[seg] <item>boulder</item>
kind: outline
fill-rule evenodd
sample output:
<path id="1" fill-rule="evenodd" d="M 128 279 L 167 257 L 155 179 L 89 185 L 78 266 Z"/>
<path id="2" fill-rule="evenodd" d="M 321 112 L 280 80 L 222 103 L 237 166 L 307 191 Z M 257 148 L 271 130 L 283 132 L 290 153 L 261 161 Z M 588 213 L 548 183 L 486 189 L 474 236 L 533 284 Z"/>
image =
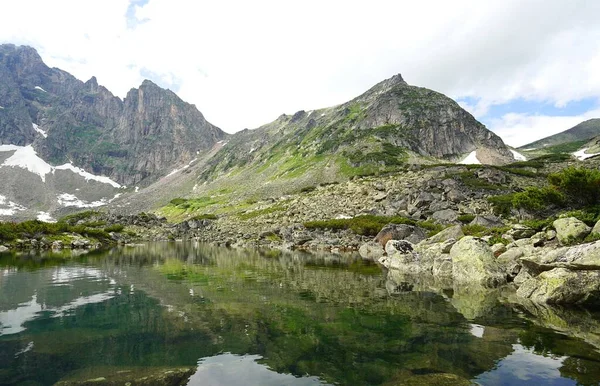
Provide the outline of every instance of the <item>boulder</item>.
<path id="1" fill-rule="evenodd" d="M 451 248 L 452 248 L 457 241 L 456 239 L 451 238 L 441 243 L 440 250 L 441 248 L 441 253 L 446 254 L 450 253 Z"/>
<path id="2" fill-rule="evenodd" d="M 491 215 L 476 215 L 474 219 L 471 221 L 469 225 L 480 225 L 489 228 L 499 227 L 504 226 L 504 224 L 498 217 Z"/>
<path id="3" fill-rule="evenodd" d="M 374 240 L 379 243 L 384 248 L 389 240 L 406 240 L 414 244 L 418 243 L 423 240 L 427 238 L 426 234 L 421 228 L 410 225 L 402 224 L 388 224 L 377 234 Z"/>
<path id="4" fill-rule="evenodd" d="M 554 221 L 553 225 L 557 233 L 557 237 L 559 241 L 562 245 L 567 245 L 582 240 L 591 232 L 591 228 L 581 221 L 574 217 L 570 217 L 566 218 L 561 218 Z"/>
<path id="5" fill-rule="evenodd" d="M 71 242 L 71 246 L 73 249 L 82 248 L 89 248 L 90 246 L 90 241 L 86 239 L 82 238 L 77 238 L 79 239 L 76 239 Z"/>
<path id="6" fill-rule="evenodd" d="M 577 245 L 569 247 L 562 247 L 551 250 L 544 249 L 539 253 L 521 258 L 521 263 L 529 268 L 534 272 L 541 272 L 551 270 L 555 268 L 565 268 L 575 270 L 600 270 L 600 241 L 596 241 L 591 243 Z"/>
<path id="7" fill-rule="evenodd" d="M 507 246 L 502 243 L 497 243 L 493 245 L 492 244 L 491 249 L 494 254 L 494 256 L 498 256 L 507 251 Z"/>
<path id="8" fill-rule="evenodd" d="M 413 203 L 413 207 L 419 208 L 427 206 L 432 202 L 433 202 L 435 198 L 434 197 L 431 193 L 424 191 L 423 190 L 416 198 Z"/>
<path id="9" fill-rule="evenodd" d="M 440 243 L 450 239 L 458 240 L 464 236 L 461 225 L 454 225 L 443 230 L 431 237 L 423 241 L 422 240 L 422 244 L 427 244 Z"/>
<path id="10" fill-rule="evenodd" d="M 440 257 L 442 256 L 436 258 L 433 262 L 432 271 L 433 275 L 437 277 L 452 277 L 452 268 L 453 266 L 451 257 Z"/>
<path id="11" fill-rule="evenodd" d="M 404 254 L 412 252 L 414 248 L 413 244 L 405 240 L 389 240 L 386 244 L 385 251 L 388 256 L 391 256 L 397 253 Z"/>
<path id="12" fill-rule="evenodd" d="M 600 219 L 594 226 L 591 231 L 591 233 L 595 233 L 600 234 Z"/>
<path id="13" fill-rule="evenodd" d="M 523 283 L 532 278 L 532 277 L 528 270 L 523 268 L 519 272 L 515 278 L 514 276 L 513 283 L 519 286 L 523 284 Z"/>
<path id="14" fill-rule="evenodd" d="M 432 218 L 437 222 L 443 224 L 447 224 L 456 222 L 458 219 L 458 213 L 455 211 L 451 209 L 444 209 L 435 212 L 432 214 Z"/>
<path id="15" fill-rule="evenodd" d="M 383 247 L 377 242 L 371 241 L 364 244 L 360 247 L 358 252 L 363 259 L 371 260 L 376 261 L 383 256 L 385 252 Z"/>
<path id="16" fill-rule="evenodd" d="M 529 299 L 536 303 L 541 303 L 563 305 L 572 305 L 595 306 L 600 305 L 600 271 L 574 271 L 563 268 L 556 268 L 524 281 L 516 292 L 518 296 Z"/>
<path id="17" fill-rule="evenodd" d="M 459 203 L 464 201 L 466 199 L 465 197 L 459 190 L 455 189 L 450 189 L 446 194 L 446 199 L 451 202 L 455 203 Z"/>
<path id="18" fill-rule="evenodd" d="M 6 252 L 10 249 L 6 247 L 7 246 L 1 245 L 0 246 L 0 253 Z"/>
<path id="19" fill-rule="evenodd" d="M 460 282 L 472 282 L 487 287 L 496 287 L 506 282 L 506 277 L 504 272 L 495 260 L 494 254 L 489 246 L 483 240 L 470 236 L 465 236 L 455 244 L 450 251 L 450 256 L 452 260 L 452 270 L 455 281 Z"/>
<path id="20" fill-rule="evenodd" d="M 58 250 L 63 249 L 63 242 L 60 240 L 56 240 L 52 242 L 51 247 L 53 249 Z"/>
<path id="21" fill-rule="evenodd" d="M 511 237 L 515 240 L 523 239 L 532 237 L 536 232 L 535 230 L 527 226 L 520 224 L 515 224 L 507 233 L 508 236 Z"/>
<path id="22" fill-rule="evenodd" d="M 519 247 L 509 249 L 498 257 L 496 261 L 505 271 L 509 277 L 513 278 L 517 276 L 521 269 L 521 265 L 519 259 L 524 255 L 524 251 Z"/>

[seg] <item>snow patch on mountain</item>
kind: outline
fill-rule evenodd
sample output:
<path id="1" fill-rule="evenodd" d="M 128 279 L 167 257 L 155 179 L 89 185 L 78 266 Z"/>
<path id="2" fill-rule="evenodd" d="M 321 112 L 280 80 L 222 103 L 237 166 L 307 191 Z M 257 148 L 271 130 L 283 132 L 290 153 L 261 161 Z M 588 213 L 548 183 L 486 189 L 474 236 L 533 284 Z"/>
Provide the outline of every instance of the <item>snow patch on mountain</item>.
<path id="1" fill-rule="evenodd" d="M 18 167 L 26 169 L 35 174 L 39 175 L 44 183 L 47 174 L 53 173 L 57 170 L 69 170 L 85 178 L 86 181 L 92 180 L 111 185 L 116 188 L 120 188 L 122 186 L 108 177 L 95 175 L 84 170 L 69 163 L 54 167 L 47 163 L 37 155 L 37 152 L 33 149 L 32 145 L 25 146 L 9 145 L 0 145 L 0 152 L 10 151 L 14 151 L 14 154 L 4 161 L 0 168 L 5 166 Z"/>
<path id="2" fill-rule="evenodd" d="M 57 221 L 53 218 L 51 216 L 48 212 L 39 211 L 37 216 L 37 220 L 44 222 L 53 223 Z"/>
<path id="3" fill-rule="evenodd" d="M 7 201 L 6 197 L 2 195 L 0 195 L 0 216 L 10 216 L 14 215 L 17 211 L 22 211 L 27 210 L 27 208 L 12 201 Z"/>
<path id="4" fill-rule="evenodd" d="M 18 167 L 26 169 L 35 174 L 39 175 L 44 183 L 46 175 L 52 172 L 52 166 L 45 162 L 45 161 L 38 157 L 36 152 L 31 145 L 26 146 L 4 145 L 0 145 L 0 151 L 14 151 L 14 154 L 4 161 L 4 162 L 0 167 L 8 166 L 13 167 Z"/>
<path id="5" fill-rule="evenodd" d="M 48 136 L 45 130 L 40 129 L 38 125 L 34 123 L 32 123 L 33 127 L 34 130 L 40 134 L 45 138 Z"/>
<path id="6" fill-rule="evenodd" d="M 460 160 L 459 164 L 481 164 L 476 155 L 476 151 L 477 150 L 473 151 L 465 158 L 461 161 Z"/>
<path id="7" fill-rule="evenodd" d="M 86 179 L 86 181 L 90 180 L 94 180 L 103 183 L 109 184 L 115 188 L 119 188 L 122 186 L 108 177 L 102 176 L 98 176 L 91 173 L 87 172 L 83 169 L 75 166 L 67 162 L 66 164 L 54 167 L 53 170 L 69 170 L 77 174 L 78 174 Z"/>
<path id="8" fill-rule="evenodd" d="M 518 161 L 525 161 L 528 159 L 525 156 L 512 149 L 509 149 L 513 155 L 514 159 Z"/>

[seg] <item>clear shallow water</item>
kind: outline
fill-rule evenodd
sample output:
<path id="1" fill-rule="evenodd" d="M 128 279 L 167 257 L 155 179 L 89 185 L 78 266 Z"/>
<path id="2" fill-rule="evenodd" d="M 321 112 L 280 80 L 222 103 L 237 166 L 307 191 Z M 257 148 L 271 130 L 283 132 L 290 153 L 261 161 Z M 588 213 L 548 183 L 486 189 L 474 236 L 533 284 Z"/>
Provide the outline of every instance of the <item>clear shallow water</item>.
<path id="1" fill-rule="evenodd" d="M 484 385 L 598 385 L 600 380 L 600 325 L 598 314 L 587 311 L 566 310 L 508 304 L 504 294 L 437 287 L 430 282 L 411 283 L 351 257 L 319 256 L 234 251 L 191 243 L 162 243 L 89 254 L 68 260 L 60 256 L 26 256 L 0 255 L 0 385 L 123 384 L 147 377 L 151 384 L 228 385 L 304 385 L 329 384 L 352 385 L 377 384 L 444 385 L 478 383 Z"/>

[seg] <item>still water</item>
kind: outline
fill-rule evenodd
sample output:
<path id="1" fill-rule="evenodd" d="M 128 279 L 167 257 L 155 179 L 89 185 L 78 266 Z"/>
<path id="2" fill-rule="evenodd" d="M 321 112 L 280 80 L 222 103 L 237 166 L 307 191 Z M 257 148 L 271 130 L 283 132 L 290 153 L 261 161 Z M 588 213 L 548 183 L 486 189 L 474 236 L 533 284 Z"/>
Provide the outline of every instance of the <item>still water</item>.
<path id="1" fill-rule="evenodd" d="M 193 385 L 362 385 L 375 384 L 398 385 L 598 385 L 600 380 L 600 316 L 590 311 L 547 308 L 528 304 L 514 304 L 510 294 L 462 289 L 425 281 L 417 283 L 404 280 L 352 256 L 321 255 L 232 250 L 193 243 L 161 243 L 127 247 L 69 258 L 62 255 L 0 255 L 0 385 L 100 385 L 104 384 Z"/>

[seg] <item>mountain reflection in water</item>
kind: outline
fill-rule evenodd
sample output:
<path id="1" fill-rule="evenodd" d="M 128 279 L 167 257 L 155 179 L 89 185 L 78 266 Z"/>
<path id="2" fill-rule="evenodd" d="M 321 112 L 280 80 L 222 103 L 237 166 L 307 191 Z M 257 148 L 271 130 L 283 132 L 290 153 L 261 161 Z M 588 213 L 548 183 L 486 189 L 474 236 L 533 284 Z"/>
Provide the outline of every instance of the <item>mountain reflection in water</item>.
<path id="1" fill-rule="evenodd" d="M 63 385 L 134 383 L 143 377 L 155 384 L 221 384 L 302 385 L 325 384 L 355 385 L 372 384 L 513 384 L 597 385 L 600 379 L 600 327 L 598 315 L 588 311 L 557 309 L 529 304 L 512 304 L 510 293 L 472 288 L 453 288 L 451 283 L 441 283 L 431 278 L 405 278 L 352 256 L 230 250 L 194 243 L 156 243 L 89 254 L 72 259 L 50 255 L 0 255 L 0 384 Z"/>

